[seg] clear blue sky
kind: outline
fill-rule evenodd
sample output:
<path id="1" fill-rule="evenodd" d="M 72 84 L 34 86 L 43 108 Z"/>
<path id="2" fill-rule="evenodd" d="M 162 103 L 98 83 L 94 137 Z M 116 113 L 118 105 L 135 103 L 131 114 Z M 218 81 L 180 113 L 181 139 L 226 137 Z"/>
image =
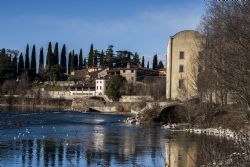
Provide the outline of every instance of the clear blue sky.
<path id="1" fill-rule="evenodd" d="M 181 30 L 188 29 L 197 29 L 201 17 L 204 12 L 204 0 L 5 0 L 1 1 L 0 16 L 0 48 L 6 48 L 24 51 L 27 43 L 34 44 L 39 47 L 43 46 L 46 50 L 49 41 L 55 42 L 59 41 L 59 45 L 66 44 L 68 50 L 74 49 L 78 51 L 82 47 L 85 57 L 92 42 L 97 50 L 106 49 L 109 44 L 115 45 L 115 50 L 124 49 L 130 50 L 146 56 L 146 60 L 151 59 L 153 55 L 157 53 L 161 59 L 165 60 L 167 42 L 170 36 Z"/>

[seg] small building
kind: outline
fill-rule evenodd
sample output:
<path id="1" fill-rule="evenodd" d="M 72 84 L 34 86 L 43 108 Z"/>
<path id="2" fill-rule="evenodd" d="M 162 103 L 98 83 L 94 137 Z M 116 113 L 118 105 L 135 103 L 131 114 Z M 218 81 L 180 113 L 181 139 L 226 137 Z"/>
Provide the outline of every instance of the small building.
<path id="1" fill-rule="evenodd" d="M 87 96 L 101 96 L 105 95 L 106 87 L 106 80 L 102 79 L 99 79 L 95 81 L 95 84 L 77 84 L 73 86 L 69 87 L 71 88 L 70 91 L 70 95 Z"/>
<path id="2" fill-rule="evenodd" d="M 102 79 L 97 79 L 96 82 L 96 95 L 105 95 L 106 87 L 106 80 Z"/>

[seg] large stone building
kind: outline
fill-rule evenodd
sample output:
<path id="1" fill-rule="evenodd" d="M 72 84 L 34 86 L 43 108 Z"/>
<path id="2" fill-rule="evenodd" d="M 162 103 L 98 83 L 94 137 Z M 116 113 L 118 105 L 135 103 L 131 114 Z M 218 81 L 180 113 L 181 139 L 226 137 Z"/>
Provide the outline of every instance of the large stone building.
<path id="1" fill-rule="evenodd" d="M 176 99 L 182 100 L 189 99 L 197 96 L 197 92 L 196 81 L 198 70 L 197 57 L 199 54 L 201 49 L 200 47 L 202 39 L 202 35 L 199 32 L 191 30 L 187 30 L 176 33 L 174 36 L 171 36 L 168 43 L 167 54 L 167 84 L 166 91 L 167 99 L 178 100 Z"/>

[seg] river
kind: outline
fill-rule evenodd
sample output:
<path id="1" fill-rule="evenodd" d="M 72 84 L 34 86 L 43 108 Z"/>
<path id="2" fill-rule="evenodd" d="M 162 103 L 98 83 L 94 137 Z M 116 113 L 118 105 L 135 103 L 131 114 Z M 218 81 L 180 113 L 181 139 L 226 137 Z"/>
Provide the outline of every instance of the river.
<path id="1" fill-rule="evenodd" d="M 205 163 L 211 162 L 217 158 L 238 151 L 232 142 L 222 139 L 211 137 L 194 135 L 180 132 L 180 133 L 169 132 L 156 127 L 138 127 L 122 123 L 129 116 L 123 115 L 118 115 L 96 114 L 59 111 L 40 112 L 8 111 L 0 111 L 0 167 L 33 166 L 66 166 L 127 166 L 154 166 L 159 167 L 163 166 L 180 167 L 192 167 L 199 166 Z"/>

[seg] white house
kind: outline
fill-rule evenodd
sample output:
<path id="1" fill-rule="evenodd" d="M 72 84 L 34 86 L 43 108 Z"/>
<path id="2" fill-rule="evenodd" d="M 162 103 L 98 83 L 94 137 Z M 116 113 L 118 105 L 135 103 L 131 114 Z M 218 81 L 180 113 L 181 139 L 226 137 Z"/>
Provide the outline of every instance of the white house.
<path id="1" fill-rule="evenodd" d="M 106 80 L 102 79 L 97 79 L 96 82 L 96 95 L 105 95 L 106 87 Z"/>
<path id="2" fill-rule="evenodd" d="M 86 86 L 80 85 L 76 85 L 72 87 L 74 88 L 70 90 L 70 95 L 73 96 L 101 96 L 105 95 L 106 87 L 106 80 L 102 79 L 97 79 L 95 84 L 95 86 L 91 85 L 84 85 Z"/>

